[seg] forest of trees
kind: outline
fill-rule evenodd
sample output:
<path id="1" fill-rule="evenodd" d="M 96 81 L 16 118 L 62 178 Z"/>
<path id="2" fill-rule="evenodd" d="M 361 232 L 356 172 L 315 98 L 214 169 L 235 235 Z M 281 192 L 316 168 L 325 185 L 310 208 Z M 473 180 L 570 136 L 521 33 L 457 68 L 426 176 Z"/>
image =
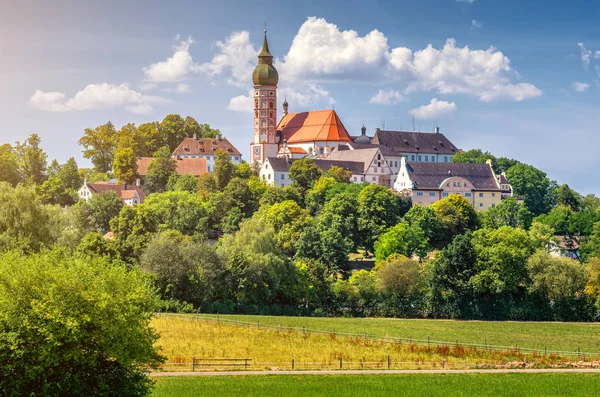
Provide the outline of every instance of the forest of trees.
<path id="1" fill-rule="evenodd" d="M 218 154 L 213 173 L 196 178 L 189 175 L 177 176 L 168 153 L 180 138 L 191 133 L 168 133 L 152 148 L 135 147 L 134 154 L 155 152 L 157 156 L 148 175 L 149 194 L 143 204 L 127 207 L 114 195 L 94 196 L 89 202 L 78 201 L 74 192 L 81 184 L 83 175 L 111 175 L 125 141 L 136 141 L 146 127 L 129 124 L 116 133 L 110 123 L 87 131 L 80 141 L 95 170 L 78 170 L 73 158 L 61 165 L 54 161 L 49 167 L 37 135 L 13 146 L 2 145 L 0 197 L 0 251 L 19 251 L 27 255 L 59 250 L 80 257 L 100 258 L 150 275 L 162 298 L 162 310 L 337 316 L 385 316 L 488 319 L 590 321 L 598 315 L 600 283 L 600 199 L 592 195 L 583 197 L 568 187 L 549 180 L 543 172 L 531 166 L 475 150 L 456 155 L 454 161 L 482 162 L 491 158 L 496 172 L 505 172 L 522 202 L 510 197 L 496 207 L 482 213 L 475 211 L 465 198 L 454 194 L 428 207 L 415 206 L 383 186 L 350 183 L 349 173 L 337 167 L 324 173 L 308 160 L 295 161 L 290 171 L 292 187 L 267 186 L 248 164 L 233 165 L 226 154 Z M 579 260 L 551 257 L 547 246 L 558 234 L 568 243 L 579 246 Z M 94 132 L 109 130 L 120 137 L 109 150 L 103 151 L 104 144 L 90 143 Z M 354 259 L 373 255 L 376 264 L 372 270 L 352 270 Z M 166 117 L 159 132 L 175 119 L 184 122 L 174 129 L 179 131 L 190 118 Z M 147 145 L 154 140 L 146 137 L 140 141 Z M 102 237 L 110 230 L 112 239 Z"/>

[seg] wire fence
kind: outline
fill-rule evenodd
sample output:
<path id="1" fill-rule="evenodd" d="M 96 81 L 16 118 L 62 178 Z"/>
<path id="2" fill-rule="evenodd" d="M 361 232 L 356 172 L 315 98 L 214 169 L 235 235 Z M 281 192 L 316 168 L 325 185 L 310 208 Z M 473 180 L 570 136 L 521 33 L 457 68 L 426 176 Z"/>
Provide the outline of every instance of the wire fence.
<path id="1" fill-rule="evenodd" d="M 157 315 L 178 317 L 200 321 L 206 321 L 233 325 L 245 327 L 255 327 L 259 329 L 278 331 L 285 331 L 306 334 L 320 334 L 358 338 L 379 342 L 390 343 L 404 343 L 431 347 L 432 346 L 443 346 L 469 348 L 491 352 L 495 351 L 513 353 L 519 353 L 543 356 L 555 356 L 575 358 L 583 361 L 600 358 L 600 353 L 596 352 L 587 352 L 583 351 L 579 348 L 575 351 L 555 350 L 528 348 L 516 346 L 508 346 L 459 342 L 458 340 L 452 342 L 448 341 L 433 340 L 428 335 L 427 339 L 418 339 L 407 337 L 382 337 L 365 332 L 361 333 L 342 332 L 334 330 L 321 330 L 304 327 L 292 327 L 280 325 L 278 326 L 260 324 L 260 319 L 256 322 L 247 322 L 224 318 L 220 318 L 219 315 L 211 315 L 201 314 L 189 315 L 173 313 L 157 313 Z"/>

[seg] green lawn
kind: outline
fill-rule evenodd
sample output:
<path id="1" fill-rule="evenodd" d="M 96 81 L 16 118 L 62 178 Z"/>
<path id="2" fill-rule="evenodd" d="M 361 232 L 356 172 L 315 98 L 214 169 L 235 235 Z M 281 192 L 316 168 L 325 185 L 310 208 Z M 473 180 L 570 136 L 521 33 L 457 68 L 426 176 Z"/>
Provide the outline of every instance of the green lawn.
<path id="1" fill-rule="evenodd" d="M 464 343 L 473 343 L 541 349 L 546 345 L 548 350 L 561 350 L 576 351 L 579 347 L 582 351 L 596 353 L 600 352 L 600 323 L 519 322 L 503 322 L 403 319 L 361 318 L 324 318 L 234 315 L 220 315 L 218 318 L 257 323 L 259 320 L 261 325 L 304 327 L 319 330 L 334 330 L 338 332 L 367 333 L 371 335 L 383 337 L 387 336 L 425 339 L 429 336 L 431 340 Z"/>
<path id="2" fill-rule="evenodd" d="M 513 373 L 511 374 L 462 374 L 366 375 L 289 375 L 205 377 L 181 377 L 157 378 L 153 397 L 186 397 L 209 396 L 214 397 L 225 396 L 229 397 L 242 396 L 284 396 L 288 397 L 331 396 L 339 397 L 344 396 L 468 396 L 513 396 L 517 397 L 562 396 L 598 396 L 600 388 L 600 378 L 599 374 L 543 373 L 535 374 Z"/>

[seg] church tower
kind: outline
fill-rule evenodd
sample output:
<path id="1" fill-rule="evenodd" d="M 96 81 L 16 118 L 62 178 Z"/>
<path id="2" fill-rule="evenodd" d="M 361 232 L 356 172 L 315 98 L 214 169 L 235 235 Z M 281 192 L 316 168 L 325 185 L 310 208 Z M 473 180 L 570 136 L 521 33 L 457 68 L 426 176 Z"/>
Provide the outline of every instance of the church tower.
<path id="1" fill-rule="evenodd" d="M 256 163 L 262 164 L 267 157 L 276 157 L 279 147 L 278 138 L 276 134 L 277 118 L 277 98 L 276 93 L 278 81 L 278 73 L 273 65 L 273 56 L 269 51 L 266 33 L 266 28 L 264 31 L 264 38 L 262 50 L 258 56 L 258 64 L 254 70 L 252 77 L 254 88 L 254 137 L 251 147 L 251 163 Z"/>

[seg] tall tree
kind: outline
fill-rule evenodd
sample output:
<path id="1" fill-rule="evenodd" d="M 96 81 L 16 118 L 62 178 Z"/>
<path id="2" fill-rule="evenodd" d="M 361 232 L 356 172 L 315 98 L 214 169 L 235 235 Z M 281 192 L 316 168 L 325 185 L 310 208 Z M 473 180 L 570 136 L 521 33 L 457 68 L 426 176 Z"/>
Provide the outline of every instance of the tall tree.
<path id="1" fill-rule="evenodd" d="M 19 173 L 16 150 L 12 146 L 8 144 L 0 145 L 0 181 L 7 182 L 13 186 L 15 186 L 21 179 Z"/>
<path id="2" fill-rule="evenodd" d="M 417 254 L 421 259 L 426 256 L 428 246 L 427 239 L 421 229 L 416 225 L 410 225 L 404 222 L 400 222 L 381 235 L 374 245 L 375 249 L 375 254 L 377 262 L 381 262 L 385 260 L 389 257 L 396 254 L 400 254 L 410 258 Z"/>
<path id="3" fill-rule="evenodd" d="M 290 168 L 289 173 L 293 186 L 297 186 L 301 190 L 303 194 L 314 185 L 315 182 L 319 179 L 323 172 L 308 158 L 303 158 L 293 162 Z"/>
<path id="4" fill-rule="evenodd" d="M 582 199 L 580 195 L 569 187 L 566 183 L 558 187 L 556 195 L 556 205 L 563 205 L 571 207 L 572 210 L 577 211 L 580 209 Z"/>
<path id="5" fill-rule="evenodd" d="M 102 195 L 94 195 L 87 203 L 92 224 L 96 227 L 97 230 L 104 234 L 109 231 L 109 224 L 112 219 L 119 215 L 124 204 L 116 195 L 114 192 L 107 192 Z"/>
<path id="6" fill-rule="evenodd" d="M 235 174 L 236 167 L 231 161 L 229 157 L 224 151 L 218 150 L 216 154 L 214 169 L 214 175 L 217 188 L 221 190 L 225 188 Z"/>
<path id="7" fill-rule="evenodd" d="M 137 133 L 139 144 L 139 153 L 136 154 L 141 157 L 150 157 L 154 153 L 167 144 L 166 138 L 161 135 L 160 123 L 156 122 L 143 123 L 137 127 Z"/>
<path id="8" fill-rule="evenodd" d="M 78 142 L 84 149 L 83 154 L 85 158 L 91 160 L 95 170 L 99 172 L 106 172 L 110 171 L 114 158 L 114 154 L 118 141 L 117 131 L 112 123 L 108 122 L 95 128 L 86 128 L 83 135 Z"/>
<path id="9" fill-rule="evenodd" d="M 453 240 L 455 236 L 466 233 L 467 231 L 474 230 L 478 227 L 478 220 L 476 212 L 466 198 L 456 194 L 453 194 L 432 204 L 431 207 L 435 213 L 440 223 L 440 234 L 436 237 L 438 249 L 443 247 Z"/>
<path id="10" fill-rule="evenodd" d="M 133 149 L 129 147 L 120 148 L 116 151 L 112 168 L 114 173 L 117 178 L 119 183 L 134 183 L 138 177 L 137 166 L 137 157 Z"/>
<path id="11" fill-rule="evenodd" d="M 41 147 L 41 138 L 36 134 L 32 134 L 22 143 L 17 142 L 16 147 L 16 151 L 18 156 L 17 160 L 22 179 L 27 180 L 39 185 L 45 180 L 46 176 L 45 174 L 47 165 L 47 155 Z"/>
<path id="12" fill-rule="evenodd" d="M 171 152 L 167 146 L 164 146 L 155 153 L 154 158 L 150 163 L 148 167 L 148 172 L 145 183 L 148 191 L 152 193 L 157 192 L 162 192 L 167 190 L 169 179 L 173 174 L 176 174 L 176 165 L 175 161 L 171 156 Z"/>
<path id="13" fill-rule="evenodd" d="M 160 131 L 163 138 L 165 140 L 170 152 L 172 153 L 182 140 L 187 137 L 185 120 L 181 116 L 177 114 L 169 114 L 161 121 L 160 126 Z"/>
<path id="14" fill-rule="evenodd" d="M 509 168 L 506 172 L 507 177 L 511 184 L 516 195 L 524 197 L 524 202 L 527 207 L 535 216 L 549 211 L 551 206 L 550 189 L 551 184 L 545 173 L 532 166 L 525 164 L 518 164 Z"/>
<path id="15" fill-rule="evenodd" d="M 519 203 L 514 197 L 507 197 L 497 206 L 489 209 L 483 213 L 481 217 L 483 226 L 490 228 L 498 228 L 502 226 L 521 227 L 519 228 L 528 229 L 531 224 L 533 216 L 529 210 L 521 203 Z"/>
<path id="16" fill-rule="evenodd" d="M 72 189 L 77 190 L 81 187 L 83 183 L 83 179 L 79 172 L 78 166 L 74 158 L 71 156 L 65 164 L 61 166 L 60 170 L 57 175 L 57 176 L 62 182 L 67 189 Z"/>

